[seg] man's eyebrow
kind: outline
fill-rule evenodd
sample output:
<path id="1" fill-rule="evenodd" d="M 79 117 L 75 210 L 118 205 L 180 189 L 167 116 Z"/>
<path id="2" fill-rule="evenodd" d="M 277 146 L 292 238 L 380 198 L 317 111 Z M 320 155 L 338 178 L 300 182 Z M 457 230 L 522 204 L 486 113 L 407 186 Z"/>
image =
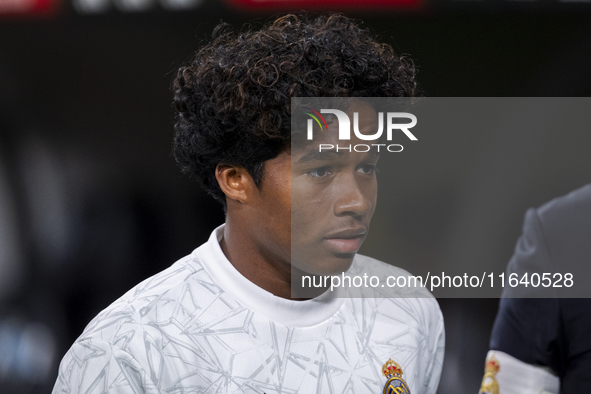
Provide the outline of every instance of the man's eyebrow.
<path id="1" fill-rule="evenodd" d="M 335 159 L 343 155 L 343 151 L 338 152 L 332 148 L 332 150 L 320 151 L 313 150 L 303 155 L 296 163 L 302 163 L 310 161 L 330 161 Z M 379 157 L 380 153 L 373 149 L 368 152 L 368 156 L 374 156 Z"/>
<path id="2" fill-rule="evenodd" d="M 327 150 L 322 152 L 314 150 L 303 155 L 296 163 L 301 163 L 315 160 L 318 161 L 326 161 L 333 160 L 337 157 L 341 156 L 343 152 L 338 152 L 335 150 Z"/>

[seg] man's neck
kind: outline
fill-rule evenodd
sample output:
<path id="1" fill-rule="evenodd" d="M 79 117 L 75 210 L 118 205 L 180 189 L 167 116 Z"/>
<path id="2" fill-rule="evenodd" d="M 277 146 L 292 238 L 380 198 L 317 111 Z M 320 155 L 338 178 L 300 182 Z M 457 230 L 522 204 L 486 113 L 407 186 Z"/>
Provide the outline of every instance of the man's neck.
<path id="1" fill-rule="evenodd" d="M 289 261 L 285 261 L 266 250 L 262 250 L 255 240 L 250 237 L 249 229 L 243 228 L 227 218 L 223 236 L 220 242 L 221 249 L 227 258 L 231 263 L 244 277 L 263 289 L 279 297 L 294 300 L 302 300 L 309 299 L 310 295 L 307 292 L 307 298 L 292 297 L 292 272 L 293 268 Z M 315 296 L 322 294 L 327 289 L 321 288 Z"/>

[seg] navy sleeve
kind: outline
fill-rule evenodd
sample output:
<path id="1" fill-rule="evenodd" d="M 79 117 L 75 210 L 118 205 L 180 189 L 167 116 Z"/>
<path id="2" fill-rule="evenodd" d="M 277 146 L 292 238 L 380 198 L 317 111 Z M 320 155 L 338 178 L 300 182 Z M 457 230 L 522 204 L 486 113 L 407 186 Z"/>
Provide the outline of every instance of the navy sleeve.
<path id="1" fill-rule="evenodd" d="M 512 288 L 506 286 L 499 304 L 499 308 L 493 328 L 490 341 L 490 349 L 502 351 L 518 359 L 527 363 L 549 367 L 560 375 L 562 371 L 563 359 L 562 348 L 560 304 L 557 298 L 514 298 L 518 297 L 548 297 L 548 289 Z M 553 272 L 554 268 L 548 252 L 539 218 L 535 209 L 529 209 L 525 216 L 522 236 L 518 240 L 514 253 L 507 267 L 506 277 L 515 272 L 520 277 L 526 272 Z"/>
<path id="2" fill-rule="evenodd" d="M 560 333 L 559 300 L 546 298 L 541 299 L 529 298 L 504 298 L 500 300 L 499 310 L 492 331 L 489 349 L 502 351 L 526 363 L 550 367 L 559 377 L 562 373 L 563 358 L 561 344 L 563 339 Z"/>

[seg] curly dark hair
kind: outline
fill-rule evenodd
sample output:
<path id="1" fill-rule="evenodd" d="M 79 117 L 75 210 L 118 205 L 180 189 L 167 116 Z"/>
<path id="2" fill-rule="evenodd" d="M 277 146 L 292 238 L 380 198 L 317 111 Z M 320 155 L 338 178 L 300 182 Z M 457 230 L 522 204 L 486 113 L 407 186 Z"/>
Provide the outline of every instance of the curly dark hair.
<path id="1" fill-rule="evenodd" d="M 226 24 L 219 24 L 213 32 L 212 41 L 197 52 L 190 64 L 179 68 L 173 83 L 174 103 L 176 108 L 174 145 L 174 156 L 181 169 L 197 179 L 208 193 L 225 205 L 225 197 L 215 178 L 215 168 L 220 163 L 245 167 L 259 188 L 262 180 L 264 162 L 276 157 L 290 145 L 290 105 L 292 97 L 411 97 L 417 94 L 416 71 L 411 60 L 405 56 L 397 56 L 390 45 L 377 42 L 375 37 L 353 20 L 341 14 L 330 14 L 311 19 L 306 16 L 287 15 L 279 18 L 256 31 L 250 30 L 237 33 Z"/>

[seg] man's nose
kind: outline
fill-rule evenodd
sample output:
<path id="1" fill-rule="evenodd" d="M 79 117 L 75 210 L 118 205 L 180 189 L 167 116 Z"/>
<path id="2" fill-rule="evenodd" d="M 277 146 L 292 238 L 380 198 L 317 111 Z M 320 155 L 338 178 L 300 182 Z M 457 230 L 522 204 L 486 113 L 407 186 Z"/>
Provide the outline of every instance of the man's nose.
<path id="1" fill-rule="evenodd" d="M 346 215 L 357 216 L 363 216 L 371 207 L 372 202 L 370 200 L 367 196 L 368 190 L 363 190 L 362 186 L 356 180 L 354 175 L 348 176 L 339 183 L 339 188 L 335 191 L 337 194 L 337 198 L 335 204 L 335 215 L 340 216 Z"/>

